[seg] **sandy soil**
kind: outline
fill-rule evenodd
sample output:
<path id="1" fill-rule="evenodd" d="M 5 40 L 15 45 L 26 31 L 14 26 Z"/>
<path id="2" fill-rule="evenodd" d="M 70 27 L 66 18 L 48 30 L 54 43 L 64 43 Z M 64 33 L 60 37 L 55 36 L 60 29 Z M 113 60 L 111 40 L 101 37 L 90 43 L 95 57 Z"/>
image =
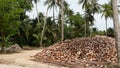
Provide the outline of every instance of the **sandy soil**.
<path id="1" fill-rule="evenodd" d="M 10 68 L 19 68 L 21 67 L 22 68 L 65 68 L 67 67 L 62 67 L 48 64 L 37 62 L 29 60 L 32 58 L 29 56 L 32 56 L 41 51 L 42 50 L 25 50 L 20 53 L 8 54 L 4 54 L 0 55 L 0 63 L 3 63 L 1 64 L 0 64 L 0 68 L 7 68 L 7 65 L 9 67 L 8 68 L 11 66 L 15 66 L 13 67 Z M 8 64 L 6 65 L 3 64 Z M 19 67 L 17 67 L 18 65 Z"/>

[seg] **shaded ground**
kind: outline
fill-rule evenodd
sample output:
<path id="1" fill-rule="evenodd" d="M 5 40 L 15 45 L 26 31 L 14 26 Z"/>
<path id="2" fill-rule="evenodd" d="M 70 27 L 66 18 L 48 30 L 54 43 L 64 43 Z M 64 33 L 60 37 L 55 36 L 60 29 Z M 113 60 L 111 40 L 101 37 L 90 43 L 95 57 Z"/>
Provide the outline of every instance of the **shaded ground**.
<path id="1" fill-rule="evenodd" d="M 46 64 L 38 62 L 33 61 L 29 60 L 32 58 L 29 56 L 32 56 L 41 51 L 42 50 L 26 50 L 24 51 L 20 52 L 22 53 L 7 54 L 4 54 L 0 55 L 0 61 L 1 65 L 0 63 L 0 68 L 11 68 L 9 67 L 14 68 L 64 68 L 66 67 L 61 67 L 48 64 Z M 3 65 L 6 64 L 8 65 Z"/>

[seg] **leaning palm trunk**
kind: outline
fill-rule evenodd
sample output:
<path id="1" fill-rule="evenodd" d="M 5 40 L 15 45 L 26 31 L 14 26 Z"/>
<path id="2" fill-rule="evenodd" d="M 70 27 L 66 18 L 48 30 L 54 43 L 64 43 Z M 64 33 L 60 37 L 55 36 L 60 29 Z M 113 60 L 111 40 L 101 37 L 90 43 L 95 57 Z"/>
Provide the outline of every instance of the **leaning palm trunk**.
<path id="1" fill-rule="evenodd" d="M 118 0 L 112 0 L 112 4 L 113 12 L 113 18 L 114 26 L 115 38 L 117 47 L 118 61 L 119 66 L 120 64 L 120 33 L 119 29 L 120 31 L 120 27 L 118 15 L 117 1 Z"/>
<path id="2" fill-rule="evenodd" d="M 40 43 L 40 47 L 42 47 L 42 41 L 44 36 L 45 28 L 47 21 L 45 20 L 47 20 L 48 8 L 47 9 L 46 14 L 44 18 L 44 23 L 42 32 L 41 37 Z"/>
<path id="3" fill-rule="evenodd" d="M 63 6 L 64 8 L 63 4 L 63 0 L 61 0 L 61 42 L 63 42 L 64 38 L 64 13 Z"/>

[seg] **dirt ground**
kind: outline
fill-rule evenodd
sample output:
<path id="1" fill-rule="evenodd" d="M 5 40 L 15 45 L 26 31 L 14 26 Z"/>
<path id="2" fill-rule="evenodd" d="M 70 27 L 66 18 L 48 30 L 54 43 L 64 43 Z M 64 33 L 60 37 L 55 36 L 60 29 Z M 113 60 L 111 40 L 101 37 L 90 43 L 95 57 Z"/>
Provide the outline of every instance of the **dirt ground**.
<path id="1" fill-rule="evenodd" d="M 20 53 L 8 54 L 0 54 L 0 68 L 8 68 L 6 67 L 10 68 L 10 67 L 11 65 L 15 67 L 11 67 L 12 68 L 20 68 L 20 67 L 23 68 L 68 68 L 66 67 L 62 67 L 48 64 L 37 62 L 29 60 L 33 58 L 29 57 L 32 56 L 41 51 L 42 50 L 24 50 Z M 18 65 L 19 67 L 17 67 Z"/>

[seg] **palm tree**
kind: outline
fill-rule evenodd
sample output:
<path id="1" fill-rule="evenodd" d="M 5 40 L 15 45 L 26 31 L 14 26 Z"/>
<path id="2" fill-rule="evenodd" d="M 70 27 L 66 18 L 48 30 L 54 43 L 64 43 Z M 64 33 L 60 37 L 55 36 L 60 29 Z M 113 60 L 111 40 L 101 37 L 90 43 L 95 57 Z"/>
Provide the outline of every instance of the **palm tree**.
<path id="1" fill-rule="evenodd" d="M 48 8 L 47 9 L 46 14 L 44 18 L 44 23 L 42 32 L 41 37 L 40 43 L 40 47 L 42 47 L 42 42 L 44 35 L 45 29 L 46 23 L 47 25 L 47 20 Z"/>
<path id="2" fill-rule="evenodd" d="M 38 23 L 40 22 L 39 19 L 39 15 L 38 11 L 37 2 L 40 0 L 34 0 L 34 2 L 36 6 L 36 10 Z"/>
<path id="3" fill-rule="evenodd" d="M 82 10 L 83 8 L 86 12 L 86 10 L 90 10 L 93 15 L 97 12 L 99 12 L 100 6 L 98 3 L 98 0 L 79 0 L 79 2 L 77 3 L 82 4 Z"/>
<path id="4" fill-rule="evenodd" d="M 93 17 L 95 13 L 99 13 L 100 11 L 100 4 L 98 4 L 98 0 L 92 0 L 90 6 L 91 13 L 93 14 Z"/>
<path id="5" fill-rule="evenodd" d="M 37 22 L 37 18 L 34 20 L 34 22 L 33 22 L 35 25 L 34 25 L 34 34 L 33 35 L 36 39 L 37 40 L 37 45 L 39 40 L 39 44 L 41 48 L 42 45 L 41 45 L 41 38 L 43 38 L 43 35 L 42 34 L 43 34 L 43 30 L 42 30 L 44 27 L 42 27 L 45 19 L 45 16 L 42 13 L 39 13 L 40 22 L 39 23 Z M 42 31 L 42 33 L 41 32 Z M 36 24 L 35 23 L 36 23 Z"/>
<path id="6" fill-rule="evenodd" d="M 85 25 L 84 23 L 85 29 L 85 33 L 84 37 L 88 36 L 87 35 L 87 26 L 91 26 L 95 23 L 92 22 L 95 20 L 93 16 L 94 15 L 89 14 L 91 13 L 85 12 L 84 19 Z M 90 31 L 90 37 L 91 35 L 91 29 Z M 89 29 L 90 29 L 90 28 L 89 27 Z"/>
<path id="7" fill-rule="evenodd" d="M 63 0 L 64 1 L 60 0 L 49 0 L 45 1 L 45 4 L 48 4 L 48 8 L 52 8 L 53 6 L 53 22 L 55 20 L 54 17 L 55 13 L 54 15 L 54 8 L 58 6 L 60 9 L 59 15 L 61 15 L 58 17 L 62 19 L 60 19 L 61 21 L 61 41 L 65 40 L 64 39 L 64 22 L 63 17 L 64 19 L 64 13 L 66 10 L 67 8 L 68 10 L 68 3 L 67 2 Z"/>
<path id="8" fill-rule="evenodd" d="M 65 1 L 61 0 L 61 33 L 62 31 L 61 36 L 61 42 L 63 42 L 64 38 L 64 7 L 63 2 Z"/>
<path id="9" fill-rule="evenodd" d="M 105 17 L 106 25 L 106 37 L 107 35 L 107 18 L 112 18 L 113 17 L 112 13 L 113 15 L 112 11 L 113 12 L 111 4 L 108 3 L 107 5 L 106 3 L 102 5 L 102 11 L 101 9 L 102 14 L 102 18 L 104 16 Z"/>
<path id="10" fill-rule="evenodd" d="M 44 3 L 44 5 L 48 5 L 48 9 L 52 9 L 53 7 L 53 22 L 55 22 L 55 8 L 57 8 L 58 4 L 57 6 L 56 0 L 46 0 Z"/>
<path id="11" fill-rule="evenodd" d="M 82 4 L 82 9 L 83 9 L 87 10 L 89 3 L 90 5 L 90 0 L 79 0 L 79 4 Z"/>
<path id="12" fill-rule="evenodd" d="M 79 4 L 84 4 L 81 6 L 83 7 L 81 8 L 86 10 L 88 6 L 89 0 L 79 0 Z M 86 26 L 87 26 L 86 23 L 87 25 L 86 16 L 84 14 L 84 21 L 85 25 L 84 23 L 85 28 L 85 32 L 84 37 L 86 37 L 86 31 L 87 33 Z"/>
<path id="13" fill-rule="evenodd" d="M 42 47 L 42 43 L 44 35 L 45 29 L 47 22 L 47 18 L 48 10 L 53 7 L 53 22 L 55 22 L 55 17 L 54 10 L 56 6 L 57 8 L 56 0 L 46 0 L 44 3 L 44 5 L 48 5 L 45 17 L 44 18 L 44 23 L 42 32 L 41 36 L 40 47 Z"/>
<path id="14" fill-rule="evenodd" d="M 114 28 L 115 36 L 117 48 L 118 58 L 118 63 L 120 66 L 120 27 L 119 20 L 118 13 L 117 0 L 112 0 L 112 4 L 113 12 L 113 16 Z"/>
<path id="15" fill-rule="evenodd" d="M 91 27 L 94 24 L 93 22 L 94 22 L 94 15 L 96 12 L 99 12 L 99 9 L 100 7 L 99 7 L 99 4 L 97 3 L 98 2 L 98 0 L 79 0 L 79 4 L 82 4 L 82 9 L 84 9 L 85 10 L 85 16 L 84 17 L 86 17 L 86 18 L 84 18 L 85 19 L 84 22 L 85 22 L 85 37 L 86 37 L 86 25 L 87 23 L 91 23 Z M 90 19 L 87 20 L 86 22 L 86 19 L 89 16 L 89 19 L 91 17 L 91 18 L 93 21 L 91 21 Z M 91 29 L 91 31 L 90 31 L 90 36 L 91 36 L 91 31 L 93 30 Z M 86 17 L 86 14 L 87 14 L 87 17 Z M 89 22 L 88 20 L 90 20 Z M 93 19 L 92 19 L 93 16 Z"/>
<path id="16" fill-rule="evenodd" d="M 90 4 L 87 10 L 88 10 L 88 14 L 89 12 L 93 17 L 94 18 L 95 13 L 99 13 L 100 11 L 99 12 L 100 6 L 98 3 L 98 0 L 91 0 Z M 92 27 L 94 24 L 94 20 L 93 18 L 93 22 L 91 26 L 90 35 L 91 36 L 93 31 L 93 27 Z"/>
<path id="17" fill-rule="evenodd" d="M 65 16 L 63 15 L 67 14 L 67 11 L 69 11 L 68 5 L 69 6 L 67 2 L 64 0 L 57 0 L 57 3 L 60 9 L 59 14 L 59 16 L 58 16 L 60 20 L 59 20 L 61 23 L 61 42 L 63 42 L 64 38 L 64 18 Z M 65 12 L 66 12 L 66 13 L 65 14 Z"/>

